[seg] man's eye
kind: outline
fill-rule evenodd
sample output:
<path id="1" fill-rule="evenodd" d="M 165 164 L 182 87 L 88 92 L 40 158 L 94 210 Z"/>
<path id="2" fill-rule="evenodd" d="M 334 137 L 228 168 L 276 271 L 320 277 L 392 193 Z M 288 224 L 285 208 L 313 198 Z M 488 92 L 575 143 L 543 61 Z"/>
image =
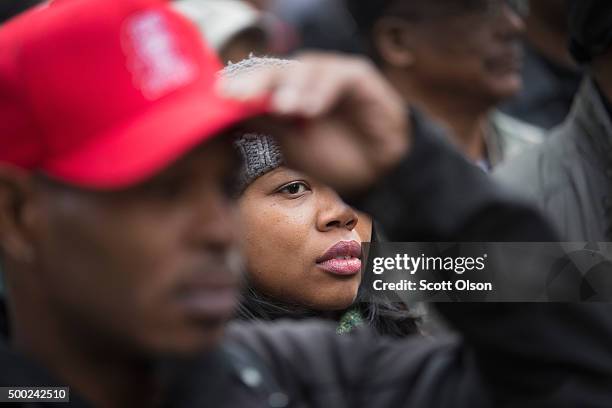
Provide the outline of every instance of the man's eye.
<path id="1" fill-rule="evenodd" d="M 159 196 L 170 199 L 174 199 L 178 197 L 184 193 L 187 187 L 187 183 L 183 180 L 175 180 L 157 184 L 153 189 L 152 188 L 153 193 Z"/>
<path id="2" fill-rule="evenodd" d="M 153 180 L 143 185 L 143 192 L 153 197 L 160 198 L 167 200 L 175 200 L 188 193 L 192 189 L 194 184 L 191 176 L 187 175 L 173 176 L 175 175 Z"/>
<path id="3" fill-rule="evenodd" d="M 223 178 L 222 187 L 224 193 L 227 198 L 234 200 L 238 198 L 240 194 L 239 183 L 239 179 L 238 172 L 232 172 L 232 173 Z"/>
<path id="4" fill-rule="evenodd" d="M 285 186 L 278 190 L 279 193 L 281 193 L 289 195 L 300 195 L 310 190 L 309 186 L 302 182 L 295 182 Z"/>

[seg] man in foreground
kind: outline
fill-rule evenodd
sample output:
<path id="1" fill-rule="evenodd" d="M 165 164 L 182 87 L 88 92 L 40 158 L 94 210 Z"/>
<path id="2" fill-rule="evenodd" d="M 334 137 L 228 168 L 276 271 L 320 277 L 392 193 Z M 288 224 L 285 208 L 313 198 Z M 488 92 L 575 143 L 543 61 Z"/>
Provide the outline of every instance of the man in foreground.
<path id="1" fill-rule="evenodd" d="M 222 87 L 232 101 L 215 92 L 218 61 L 200 45 L 198 32 L 159 1 L 64 0 L 16 20 L 0 33 L 0 244 L 6 271 L 11 329 L 0 353 L 0 385 L 71 385 L 71 404 L 105 407 L 162 406 L 260 407 L 269 406 L 353 407 L 514 406 L 608 406 L 611 400 L 612 360 L 607 350 L 612 333 L 606 308 L 586 308 L 579 305 L 520 306 L 494 305 L 440 306 L 440 310 L 463 335 L 461 339 L 391 341 L 374 338 L 367 330 L 342 338 L 323 323 L 235 324 L 224 330 L 236 302 L 240 225 L 231 196 L 231 179 L 237 165 L 225 130 L 265 111 L 270 114 L 255 126 L 277 129 L 288 160 L 353 198 L 355 204 L 374 213 L 394 240 L 553 240 L 547 226 L 530 209 L 505 200 L 487 178 L 451 151 L 416 113 L 407 120 L 400 99 L 367 63 L 330 56 L 308 56 L 292 70 L 269 70 L 234 80 Z M 459 188 L 469 197 L 459 203 L 447 203 Z M 301 127 L 286 120 L 301 116 Z"/>

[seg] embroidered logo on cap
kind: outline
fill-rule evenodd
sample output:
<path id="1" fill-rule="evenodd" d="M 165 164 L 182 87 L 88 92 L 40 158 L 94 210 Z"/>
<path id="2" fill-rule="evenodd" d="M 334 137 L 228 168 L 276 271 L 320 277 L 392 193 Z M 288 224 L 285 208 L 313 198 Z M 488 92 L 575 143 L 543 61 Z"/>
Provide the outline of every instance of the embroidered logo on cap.
<path id="1" fill-rule="evenodd" d="M 180 52 L 176 38 L 170 30 L 164 15 L 156 11 L 146 11 L 131 17 L 126 24 L 122 41 L 124 51 L 127 57 L 127 66 L 133 76 L 134 84 L 143 94 L 149 100 L 157 99 L 182 86 L 194 80 L 197 73 L 196 65 Z"/>

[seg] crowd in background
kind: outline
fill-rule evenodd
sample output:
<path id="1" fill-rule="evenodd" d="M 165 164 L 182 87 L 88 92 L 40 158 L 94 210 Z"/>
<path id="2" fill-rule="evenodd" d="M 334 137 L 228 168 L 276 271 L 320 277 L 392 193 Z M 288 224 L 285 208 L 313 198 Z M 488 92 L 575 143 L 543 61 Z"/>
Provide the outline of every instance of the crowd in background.
<path id="1" fill-rule="evenodd" d="M 253 56 L 271 56 L 288 58 L 303 50 L 320 50 L 367 56 L 376 64 L 410 106 L 418 107 L 448 129 L 450 139 L 469 159 L 488 172 L 514 156 L 522 156 L 556 132 L 550 132 L 568 118 L 578 92 L 592 58 L 577 59 L 570 52 L 571 35 L 568 20 L 582 18 L 570 14 L 567 2 L 562 0 L 518 0 L 506 2 L 451 1 L 447 2 L 391 1 L 372 2 L 336 0 L 175 0 L 176 9 L 194 21 L 208 43 L 216 49 L 224 62 L 231 64 Z M 596 234 L 587 226 L 568 227 L 559 219 L 585 219 L 568 211 L 564 214 L 556 214 L 557 225 L 566 238 L 572 240 L 602 240 L 606 237 L 601 230 Z M 520 173 L 526 165 L 518 158 L 499 172 L 501 179 L 538 179 L 546 176 Z M 4 20 L 40 2 L 33 1 L 5 1 L 1 9 Z M 540 195 L 540 205 L 553 214 L 561 204 L 548 204 L 550 192 L 545 192 L 546 186 L 538 185 L 531 189 L 521 186 L 531 195 Z M 591 223 L 603 220 L 601 208 L 583 210 L 597 214 Z M 593 199 L 604 202 L 605 191 Z M 589 174 L 577 184 L 589 183 Z M 560 184 L 572 184 L 571 178 Z M 596 16 L 581 16 L 592 20 Z M 571 194 L 579 194 L 576 187 Z"/>
<path id="2" fill-rule="evenodd" d="M 450 141 L 478 166 L 538 205 L 551 220 L 563 238 L 569 241 L 607 241 L 611 234 L 610 211 L 608 138 L 610 122 L 606 110 L 608 98 L 605 50 L 609 47 L 608 9 L 582 11 L 577 3 L 560 0 L 517 1 L 443 1 L 439 2 L 307 0 L 281 1 L 216 1 L 178 0 L 177 7 L 186 10 L 190 5 L 204 13 L 219 7 L 230 16 L 236 12 L 232 8 L 250 8 L 252 19 L 236 23 L 234 36 L 228 33 L 220 54 L 225 55 L 224 47 L 243 50 L 240 58 L 233 56 L 224 59 L 235 62 L 250 55 L 290 56 L 302 50 L 320 50 L 362 55 L 370 58 L 410 106 L 420 109 L 447 129 Z M 214 37 L 214 25 L 200 24 L 205 34 Z M 238 34 L 260 29 L 261 36 Z M 258 38 L 258 46 L 244 41 Z"/>

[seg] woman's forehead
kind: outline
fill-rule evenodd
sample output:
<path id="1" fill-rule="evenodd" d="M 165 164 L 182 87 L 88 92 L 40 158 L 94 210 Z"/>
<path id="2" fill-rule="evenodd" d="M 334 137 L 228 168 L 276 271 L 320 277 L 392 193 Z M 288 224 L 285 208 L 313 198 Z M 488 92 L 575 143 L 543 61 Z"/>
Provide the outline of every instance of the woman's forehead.
<path id="1" fill-rule="evenodd" d="M 295 180 L 312 181 L 310 177 L 305 173 L 299 171 L 282 165 L 258 178 L 255 182 L 261 180 L 262 183 L 269 184 L 273 184 L 284 183 Z"/>

